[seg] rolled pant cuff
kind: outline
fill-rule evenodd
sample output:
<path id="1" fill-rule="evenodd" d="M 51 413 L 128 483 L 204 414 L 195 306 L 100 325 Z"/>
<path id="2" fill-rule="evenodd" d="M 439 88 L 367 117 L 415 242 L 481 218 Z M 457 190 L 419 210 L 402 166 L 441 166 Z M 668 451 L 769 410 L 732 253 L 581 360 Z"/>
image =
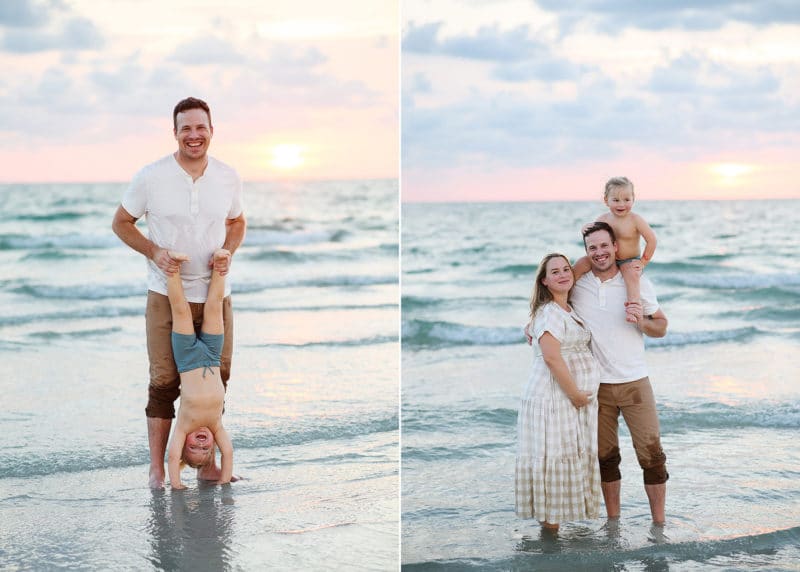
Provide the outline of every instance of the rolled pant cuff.
<path id="1" fill-rule="evenodd" d="M 643 470 L 644 485 L 657 485 L 666 483 L 669 478 L 669 475 L 664 465 L 660 465 L 662 466 L 648 468 Z"/>
<path id="2" fill-rule="evenodd" d="M 612 482 L 621 480 L 621 474 L 619 467 L 621 460 L 621 456 L 618 449 L 606 458 L 599 459 L 601 482 Z"/>
<path id="3" fill-rule="evenodd" d="M 174 405 L 170 404 L 172 406 L 156 406 L 148 405 L 145 410 L 146 417 L 150 418 L 169 419 L 173 419 L 175 416 L 175 412 Z"/>

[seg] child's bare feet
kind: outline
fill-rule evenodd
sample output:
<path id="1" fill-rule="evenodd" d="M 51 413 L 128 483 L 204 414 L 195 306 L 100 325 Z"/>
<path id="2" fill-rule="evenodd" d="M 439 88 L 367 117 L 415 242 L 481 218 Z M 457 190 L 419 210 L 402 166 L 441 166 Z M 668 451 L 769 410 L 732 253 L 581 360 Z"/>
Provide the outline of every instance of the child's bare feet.
<path id="1" fill-rule="evenodd" d="M 629 301 L 625 303 L 626 313 L 626 321 L 630 323 L 634 323 L 634 324 L 638 323 L 638 319 L 637 314 L 634 308 L 639 308 L 639 301 L 635 301 L 632 306 L 629 304 L 633 303 Z"/>
<path id="2" fill-rule="evenodd" d="M 213 260 L 215 264 L 219 260 L 226 259 L 230 259 L 231 255 L 230 251 L 226 249 L 217 249 L 213 255 Z"/>
<path id="3" fill-rule="evenodd" d="M 231 251 L 224 249 L 218 249 L 213 253 L 210 265 L 214 271 L 218 272 L 221 276 L 225 276 L 230 269 Z"/>
<path id="4" fill-rule="evenodd" d="M 190 260 L 190 258 L 187 254 L 179 252 L 173 251 L 168 251 L 169 256 L 176 261 L 185 262 Z"/>

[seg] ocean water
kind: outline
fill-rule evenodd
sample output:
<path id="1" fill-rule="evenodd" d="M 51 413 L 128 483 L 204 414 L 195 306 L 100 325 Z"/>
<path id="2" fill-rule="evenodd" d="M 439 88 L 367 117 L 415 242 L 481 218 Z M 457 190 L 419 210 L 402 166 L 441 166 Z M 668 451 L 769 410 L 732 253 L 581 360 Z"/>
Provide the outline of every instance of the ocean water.
<path id="1" fill-rule="evenodd" d="M 148 373 L 144 331 L 145 260 L 119 241 L 109 228 L 125 184 L 0 185 L 0 356 L 5 374 L 0 377 L 0 435 L 0 570 L 124 570 L 395 569 L 399 558 L 398 443 L 398 188 L 396 179 L 306 183 L 244 184 L 248 235 L 235 256 L 231 276 L 235 322 L 233 369 L 226 399 L 225 423 L 234 443 L 234 470 L 245 479 L 224 487 L 198 487 L 192 471 L 184 470 L 185 492 L 151 491 L 147 488 L 148 452 L 144 411 Z"/>
<path id="2" fill-rule="evenodd" d="M 736 202 L 637 202 L 635 208 L 654 227 L 659 243 L 653 262 L 646 269 L 670 323 L 667 337 L 648 341 L 647 357 L 661 420 L 663 446 L 668 457 L 667 522 L 663 529 L 652 527 L 641 475 L 624 422 L 621 426 L 622 516 L 617 523 L 602 519 L 564 524 L 557 537 L 543 536 L 537 522 L 515 518 L 513 482 L 517 408 L 533 356 L 522 335 L 535 270 L 543 254 L 559 250 L 574 260 L 583 253 L 579 227 L 603 212 L 603 203 L 407 204 L 402 207 L 402 502 L 402 561 L 409 570 L 469 569 L 494 570 L 727 570 L 800 570 L 800 261 L 797 256 L 800 200 Z"/>

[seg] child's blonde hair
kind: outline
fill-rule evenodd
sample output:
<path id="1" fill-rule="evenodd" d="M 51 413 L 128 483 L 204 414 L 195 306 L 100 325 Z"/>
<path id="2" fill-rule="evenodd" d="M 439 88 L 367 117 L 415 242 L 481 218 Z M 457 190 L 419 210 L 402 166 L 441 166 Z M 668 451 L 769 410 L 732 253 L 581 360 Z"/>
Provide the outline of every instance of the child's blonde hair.
<path id="1" fill-rule="evenodd" d="M 612 189 L 620 187 L 629 187 L 631 191 L 632 197 L 635 198 L 635 194 L 634 187 L 633 183 L 626 177 L 613 177 L 608 180 L 605 186 L 604 200 L 608 200 L 609 195 Z"/>
<path id="2" fill-rule="evenodd" d="M 213 463 L 214 457 L 214 448 L 212 447 L 208 452 L 205 457 L 204 461 L 200 463 L 195 463 L 191 462 L 186 459 L 186 450 L 184 445 L 184 449 L 181 456 L 180 465 L 181 470 L 187 466 L 188 466 L 194 469 L 198 469 L 209 465 Z"/>
<path id="3" fill-rule="evenodd" d="M 530 302 L 530 318 L 533 319 L 538 309 L 547 303 L 553 300 L 552 294 L 546 286 L 542 282 L 545 277 L 547 269 L 547 265 L 550 260 L 557 257 L 563 258 L 569 266 L 574 278 L 574 272 L 568 258 L 564 255 L 559 253 L 550 253 L 543 258 L 537 271 Z"/>

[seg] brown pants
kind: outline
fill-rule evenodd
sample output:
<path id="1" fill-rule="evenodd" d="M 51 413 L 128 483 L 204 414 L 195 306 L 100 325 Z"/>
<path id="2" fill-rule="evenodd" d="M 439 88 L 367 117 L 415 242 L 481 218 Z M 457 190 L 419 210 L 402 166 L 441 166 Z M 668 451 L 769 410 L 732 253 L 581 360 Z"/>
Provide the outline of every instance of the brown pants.
<path id="1" fill-rule="evenodd" d="M 602 482 L 612 482 L 622 479 L 619 467 L 621 459 L 618 437 L 618 419 L 621 412 L 630 432 L 639 464 L 643 470 L 644 484 L 663 484 L 670 478 L 665 468 L 666 458 L 660 443 L 660 433 L 655 401 L 648 377 L 636 381 L 619 384 L 600 384 L 598 394 L 598 453 Z"/>
<path id="2" fill-rule="evenodd" d="M 175 417 L 174 402 L 180 394 L 180 378 L 174 361 L 171 338 L 172 328 L 172 315 L 168 297 L 148 290 L 146 313 L 146 332 L 150 371 L 149 395 L 146 410 L 146 417 L 170 419 Z M 233 323 L 231 297 L 227 296 L 223 300 L 224 341 L 221 355 L 220 372 L 223 384 L 226 388 L 230 373 L 233 342 Z M 203 303 L 190 303 L 195 331 L 199 332 L 203 318 Z"/>

